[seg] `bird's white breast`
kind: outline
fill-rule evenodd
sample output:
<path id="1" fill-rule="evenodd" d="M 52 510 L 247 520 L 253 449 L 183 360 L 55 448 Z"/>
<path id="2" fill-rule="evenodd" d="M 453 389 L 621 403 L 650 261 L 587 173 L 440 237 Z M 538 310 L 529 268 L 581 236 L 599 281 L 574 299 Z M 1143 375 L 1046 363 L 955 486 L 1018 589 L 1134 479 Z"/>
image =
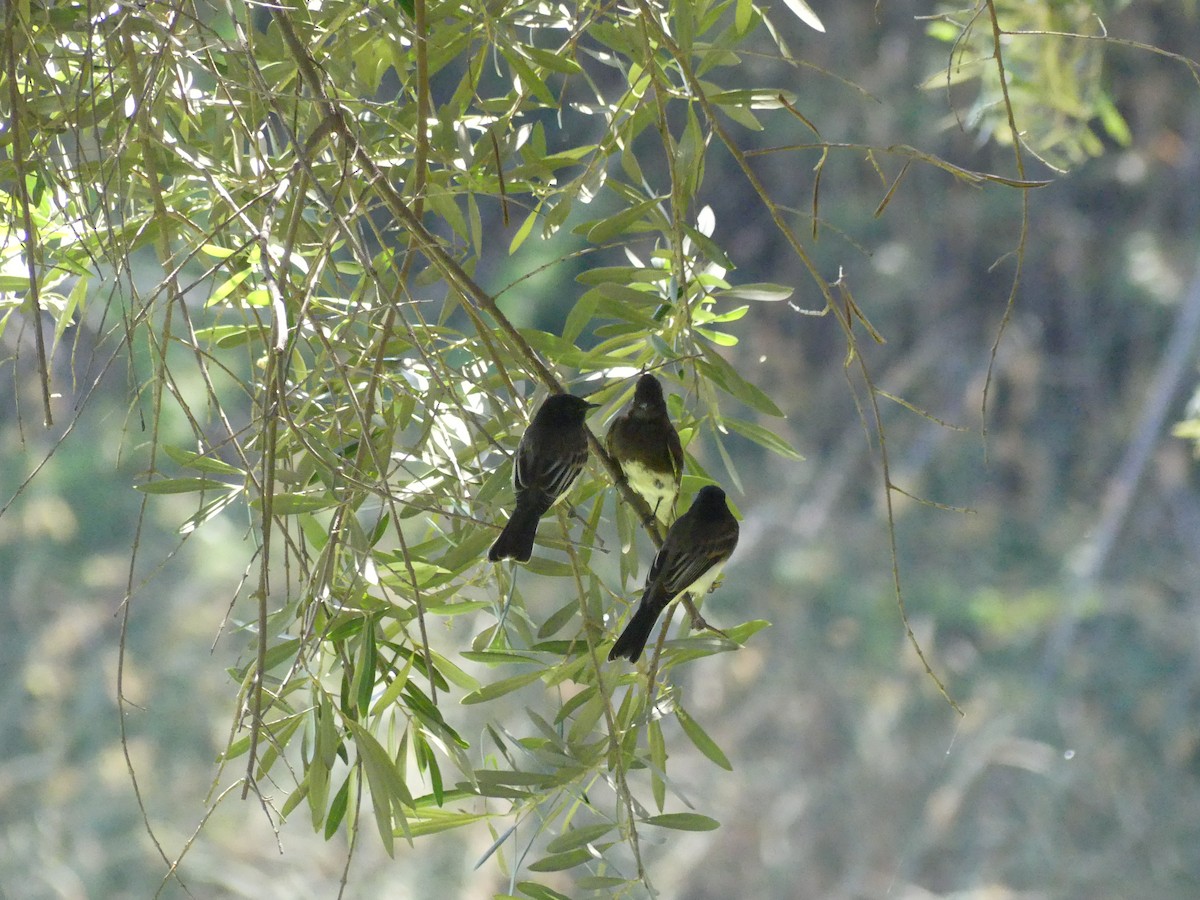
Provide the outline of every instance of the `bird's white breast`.
<path id="1" fill-rule="evenodd" d="M 621 466 L 626 478 L 633 490 L 643 497 L 659 519 L 666 522 L 670 517 L 678 488 L 671 475 L 653 472 L 640 462 L 634 461 L 624 461 Z"/>

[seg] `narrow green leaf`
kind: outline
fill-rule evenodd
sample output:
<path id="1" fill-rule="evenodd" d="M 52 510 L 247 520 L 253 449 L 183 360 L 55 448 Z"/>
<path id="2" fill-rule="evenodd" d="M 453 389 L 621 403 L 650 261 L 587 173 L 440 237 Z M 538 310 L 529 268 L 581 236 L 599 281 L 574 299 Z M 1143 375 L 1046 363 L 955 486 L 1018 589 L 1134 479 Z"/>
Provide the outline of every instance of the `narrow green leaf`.
<path id="1" fill-rule="evenodd" d="M 197 477 L 184 477 L 152 480 L 133 484 L 135 489 L 144 493 L 155 494 L 171 494 L 218 490 L 227 491 L 232 487 L 224 482 L 212 479 Z"/>
<path id="2" fill-rule="evenodd" d="M 233 274 L 214 291 L 205 303 L 205 307 L 210 307 L 221 302 L 236 290 L 252 273 L 252 269 L 243 269 Z"/>
<path id="3" fill-rule="evenodd" d="M 461 653 L 463 657 L 469 660 L 493 666 L 506 663 L 525 663 L 536 662 L 536 658 L 530 655 L 521 654 L 498 650 L 468 650 Z"/>
<path id="4" fill-rule="evenodd" d="M 624 886 L 631 888 L 637 882 L 633 880 L 611 876 L 588 875 L 576 878 L 575 886 L 581 890 L 598 892 L 602 892 L 600 896 L 619 896 L 615 889 Z"/>
<path id="5" fill-rule="evenodd" d="M 183 467 L 211 473 L 238 476 L 245 476 L 243 470 L 213 457 L 175 447 L 168 444 L 160 444 L 161 450 L 173 461 Z"/>
<path id="6" fill-rule="evenodd" d="M 477 769 L 475 775 L 480 785 L 505 785 L 523 787 L 546 787 L 555 783 L 558 779 L 557 773 L 546 773 L 509 770 Z"/>
<path id="7" fill-rule="evenodd" d="M 723 752 L 694 719 L 681 707 L 677 707 L 675 711 L 676 716 L 685 733 L 696 747 L 707 757 L 717 765 L 731 772 L 733 767 Z"/>
<path id="8" fill-rule="evenodd" d="M 743 484 L 740 477 L 740 474 L 732 458 L 727 449 L 723 440 L 718 439 L 715 443 L 717 447 L 718 453 L 725 467 L 731 482 L 735 490 L 741 493 L 745 492 Z"/>
<path id="9" fill-rule="evenodd" d="M 710 831 L 719 828 L 720 823 L 710 817 L 695 813 L 672 813 L 656 815 L 645 820 L 647 824 L 678 830 L 695 831 Z"/>
<path id="10" fill-rule="evenodd" d="M 279 493 L 272 496 L 272 512 L 277 515 L 289 515 L 317 511 L 333 507 L 338 503 L 337 499 L 325 493 L 315 494 Z M 255 509 L 262 509 L 262 500 L 257 498 L 249 504 Z"/>
<path id="11" fill-rule="evenodd" d="M 642 218 L 644 214 L 653 209 L 660 201 L 656 198 L 651 198 L 619 211 L 615 214 L 592 225 L 587 232 L 587 237 L 590 242 L 597 244 L 602 244 L 626 231 L 629 227 Z"/>
<path id="12" fill-rule="evenodd" d="M 518 890 L 533 900 L 571 900 L 571 898 L 550 888 L 535 882 L 522 882 L 517 885 Z"/>
<path id="13" fill-rule="evenodd" d="M 435 667 L 448 681 L 465 690 L 470 691 L 478 690 L 481 686 L 478 680 L 460 668 L 445 657 L 434 651 L 430 651 Z"/>
<path id="14" fill-rule="evenodd" d="M 784 2 L 793 13 L 803 22 L 815 30 L 821 33 L 825 33 L 825 27 L 818 16 L 811 8 L 805 0 L 784 0 Z"/>
<path id="15" fill-rule="evenodd" d="M 775 302 L 785 300 L 791 297 L 794 292 L 793 288 L 781 285 L 762 283 L 757 283 L 731 287 L 730 289 L 715 292 L 714 296 L 721 299 L 738 299 L 763 302 Z"/>
<path id="16" fill-rule="evenodd" d="M 464 696 L 460 702 L 465 705 L 487 702 L 528 685 L 542 677 L 543 669 L 536 670 L 488 684 Z"/>
<path id="17" fill-rule="evenodd" d="M 540 205 L 529 213 L 514 235 L 510 243 L 509 250 L 510 255 L 514 254 L 530 234 L 540 212 Z"/>
<path id="18" fill-rule="evenodd" d="M 614 830 L 615 825 L 610 823 L 602 823 L 594 825 L 572 828 L 551 841 L 546 847 L 547 853 L 556 854 L 582 847 L 597 840 Z"/>
<path id="19" fill-rule="evenodd" d="M 771 623 L 765 620 L 752 620 L 729 629 L 725 629 L 729 639 L 739 644 L 744 645 L 752 635 L 766 628 L 771 627 Z"/>
<path id="20" fill-rule="evenodd" d="M 594 696 L 598 689 L 595 684 L 588 685 L 564 702 L 554 718 L 555 725 L 559 725 L 567 719 L 572 713 Z"/>
<path id="21" fill-rule="evenodd" d="M 738 344 L 738 338 L 732 335 L 702 327 L 696 327 L 696 332 L 719 346 L 732 347 Z"/>
<path id="22" fill-rule="evenodd" d="M 718 385 L 730 394 L 752 408 L 771 416 L 782 418 L 783 414 L 776 405 L 762 390 L 746 381 L 720 354 L 712 345 L 705 341 L 696 341 L 703 354 L 705 360 L 698 360 L 696 365 Z"/>
<path id="23" fill-rule="evenodd" d="M 409 819 L 408 827 L 411 836 L 416 837 L 442 832 L 466 826 L 487 819 L 489 815 L 460 812 L 455 812 L 432 809 L 423 813 L 421 818 Z"/>
<path id="24" fill-rule="evenodd" d="M 737 0 L 735 15 L 735 31 L 740 36 L 746 33 L 750 25 L 754 13 L 753 0 Z"/>
<path id="25" fill-rule="evenodd" d="M 669 273 L 661 269 L 626 266 L 595 267 L 585 271 L 576 276 L 576 280 L 582 284 L 599 285 L 608 283 L 623 284 L 630 282 L 640 282 L 653 283 L 663 281 L 669 277 Z"/>
<path id="26" fill-rule="evenodd" d="M 376 664 L 376 646 L 374 620 L 369 618 L 363 625 L 363 637 L 355 674 L 354 694 L 356 705 L 360 715 L 366 715 L 369 709 L 375 682 Z"/>
<path id="27" fill-rule="evenodd" d="M 568 852 L 549 855 L 528 865 L 529 871 L 542 872 L 563 871 L 585 863 L 595 858 L 591 852 L 585 848 L 580 848 Z"/>
<path id="28" fill-rule="evenodd" d="M 538 638 L 546 638 L 556 633 L 570 621 L 574 618 L 579 611 L 579 603 L 575 600 L 571 600 L 554 613 L 542 624 L 537 633 Z"/>
<path id="29" fill-rule="evenodd" d="M 522 48 L 534 62 L 550 70 L 567 74 L 577 74 L 583 71 L 579 64 L 572 57 L 565 54 L 551 51 L 526 44 Z"/>
<path id="30" fill-rule="evenodd" d="M 263 329 L 256 325 L 221 325 L 196 330 L 195 337 L 198 345 L 202 346 L 209 341 L 214 347 L 225 349 L 236 347 L 253 340 L 262 340 L 264 333 Z"/>
<path id="31" fill-rule="evenodd" d="M 733 264 L 718 243 L 697 229 L 689 225 L 684 225 L 684 230 L 689 238 L 704 254 L 706 258 L 726 269 L 733 269 Z"/>
<path id="32" fill-rule="evenodd" d="M 510 65 L 519 79 L 521 90 L 530 92 L 548 106 L 553 107 L 557 105 L 557 101 L 555 97 L 539 74 L 513 49 L 501 45 L 499 48 L 502 56 Z"/>
<path id="33" fill-rule="evenodd" d="M 722 416 L 721 421 L 723 425 L 773 452 L 790 459 L 800 461 L 804 459 L 787 441 L 765 428 L 754 423 L 729 416 Z"/>
<path id="34" fill-rule="evenodd" d="M 668 757 L 665 742 L 659 719 L 651 719 L 648 725 L 647 735 L 651 762 L 653 767 L 651 771 L 651 785 L 653 798 L 659 811 L 663 810 L 665 802 L 665 784 L 663 777 L 666 771 Z"/>
<path id="35" fill-rule="evenodd" d="M 568 734 L 568 742 L 573 745 L 581 744 L 590 735 L 603 714 L 608 701 L 605 695 L 597 690 L 580 709 L 571 725 Z"/>
<path id="36" fill-rule="evenodd" d="M 568 315 L 562 331 L 563 339 L 575 343 L 586 325 L 591 322 L 600 297 L 592 291 L 587 291 L 579 298 Z"/>
<path id="37" fill-rule="evenodd" d="M 794 104 L 798 97 L 792 92 L 784 90 L 759 89 L 735 90 L 721 91 L 708 95 L 709 101 L 722 107 L 737 107 L 755 109 L 775 109 L 782 108 L 787 104 Z"/>
<path id="38" fill-rule="evenodd" d="M 327 841 L 335 834 L 345 815 L 348 806 L 349 790 L 353 774 L 353 769 L 343 782 L 330 804 L 328 813 L 325 820 L 324 836 Z"/>

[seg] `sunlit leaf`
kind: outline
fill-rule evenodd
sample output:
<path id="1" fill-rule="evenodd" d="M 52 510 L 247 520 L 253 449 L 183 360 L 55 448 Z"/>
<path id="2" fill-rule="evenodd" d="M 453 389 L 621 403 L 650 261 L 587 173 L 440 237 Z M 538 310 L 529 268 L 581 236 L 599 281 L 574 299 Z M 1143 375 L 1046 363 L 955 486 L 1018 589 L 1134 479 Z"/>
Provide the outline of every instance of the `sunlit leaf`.
<path id="1" fill-rule="evenodd" d="M 820 33 L 824 33 L 826 29 L 818 16 L 811 8 L 805 0 L 782 0 L 796 16 L 807 25 Z"/>

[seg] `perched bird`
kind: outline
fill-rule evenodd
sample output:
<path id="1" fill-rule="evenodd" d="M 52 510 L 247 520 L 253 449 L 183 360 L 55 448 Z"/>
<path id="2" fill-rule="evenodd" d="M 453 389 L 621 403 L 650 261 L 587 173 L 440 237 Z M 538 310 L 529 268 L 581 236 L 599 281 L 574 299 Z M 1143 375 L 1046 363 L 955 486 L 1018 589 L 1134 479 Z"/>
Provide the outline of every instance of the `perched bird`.
<path id="1" fill-rule="evenodd" d="M 607 449 L 621 469 L 631 488 L 643 498 L 660 521 L 666 523 L 672 513 L 682 477 L 684 458 L 679 435 L 670 420 L 661 385 L 653 374 L 644 374 L 638 381 L 633 398 L 624 412 L 613 421 L 606 438 Z"/>
<path id="2" fill-rule="evenodd" d="M 580 472 L 588 456 L 587 434 L 584 424 L 588 410 L 597 405 L 571 394 L 553 394 L 544 401 L 520 441 L 515 457 L 513 474 L 516 497 L 515 511 L 489 551 L 488 559 L 493 562 L 512 557 L 526 563 L 531 557 L 539 520 L 566 491 Z"/>
<path id="3" fill-rule="evenodd" d="M 701 596 L 711 587 L 735 548 L 740 534 L 738 523 L 726 504 L 725 494 L 721 488 L 712 485 L 701 488 L 691 506 L 670 528 L 663 544 L 652 564 L 641 603 L 610 651 L 609 660 L 625 657 L 635 663 L 640 657 L 658 617 L 672 599 L 686 591 Z"/>

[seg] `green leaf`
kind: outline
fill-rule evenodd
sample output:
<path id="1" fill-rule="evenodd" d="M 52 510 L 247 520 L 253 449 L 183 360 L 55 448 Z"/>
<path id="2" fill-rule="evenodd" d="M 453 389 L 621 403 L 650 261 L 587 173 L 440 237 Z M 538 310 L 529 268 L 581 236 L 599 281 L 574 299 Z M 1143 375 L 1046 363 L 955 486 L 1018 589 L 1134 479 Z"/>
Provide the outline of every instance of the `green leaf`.
<path id="1" fill-rule="evenodd" d="M 543 885 L 533 882 L 522 882 L 517 885 L 518 890 L 533 900 L 571 900 L 571 898 Z"/>
<path id="2" fill-rule="evenodd" d="M 577 74 L 583 71 L 579 64 L 571 57 L 559 52 L 555 52 L 525 44 L 522 50 L 536 63 L 550 70 L 567 74 Z"/>
<path id="3" fill-rule="evenodd" d="M 642 218 L 645 213 L 654 209 L 660 201 L 656 198 L 651 198 L 621 210 L 615 214 L 592 225 L 587 232 L 587 237 L 590 242 L 597 244 L 602 244 L 626 231 L 629 227 Z"/>
<path id="4" fill-rule="evenodd" d="M 556 854 L 582 847 L 597 840 L 613 831 L 616 825 L 609 823 L 601 823 L 599 824 L 570 829 L 551 841 L 546 847 L 547 853 Z"/>
<path id="5" fill-rule="evenodd" d="M 325 820 L 324 836 L 327 841 L 331 839 L 338 829 L 347 811 L 350 785 L 353 778 L 353 769 L 347 776 L 330 804 L 328 813 Z"/>
<path id="6" fill-rule="evenodd" d="M 354 691 L 356 705 L 360 715 L 366 715 L 370 707 L 370 703 L 375 681 L 376 659 L 375 627 L 373 619 L 369 618 L 364 622 L 361 648 L 354 676 L 355 680 Z"/>
<path id="7" fill-rule="evenodd" d="M 601 691 L 596 691 L 593 696 L 589 698 L 576 715 L 568 733 L 568 742 L 574 745 L 583 743 L 593 730 L 603 714 L 608 702 L 606 697 Z"/>
<path id="8" fill-rule="evenodd" d="M 576 276 L 576 280 L 582 284 L 599 285 L 608 283 L 617 284 L 624 284 L 630 282 L 641 282 L 652 283 L 664 281 L 669 278 L 669 273 L 662 269 L 626 266 L 595 267 L 585 271 Z"/>
<path id="9" fill-rule="evenodd" d="M 684 230 L 688 237 L 704 254 L 706 258 L 726 269 L 730 269 L 734 267 L 732 262 L 718 243 L 690 225 L 684 225 Z"/>
<path id="10" fill-rule="evenodd" d="M 545 773 L 510 770 L 479 769 L 474 773 L 480 785 L 505 785 L 521 787 L 533 787 L 537 788 L 551 786 L 557 781 L 558 777 L 556 773 Z"/>
<path id="11" fill-rule="evenodd" d="M 528 663 L 537 661 L 535 656 L 499 650 L 467 650 L 460 653 L 463 657 L 472 661 L 479 662 L 492 666 L 507 663 Z"/>
<path id="12" fill-rule="evenodd" d="M 819 32 L 824 33 L 826 29 L 818 16 L 811 8 L 805 0 L 783 0 L 788 7 L 799 19 L 810 27 Z"/>
<path id="13" fill-rule="evenodd" d="M 729 416 L 721 416 L 721 424 L 775 453 L 793 460 L 800 461 L 804 459 L 787 441 L 765 428 L 754 423 Z"/>
<path id="14" fill-rule="evenodd" d="M 536 670 L 488 684 L 464 696 L 460 702 L 465 705 L 470 705 L 489 701 L 526 686 L 539 679 L 542 675 L 544 670 L 538 669 Z"/>
<path id="15" fill-rule="evenodd" d="M 666 774 L 667 756 L 665 741 L 659 719 L 651 719 L 648 725 L 647 736 L 651 762 L 653 767 L 651 771 L 651 785 L 653 798 L 659 811 L 663 810 L 665 799 L 665 783 L 662 777 Z"/>
<path id="16" fill-rule="evenodd" d="M 223 325 L 197 329 L 195 335 L 197 344 L 203 346 L 207 341 L 214 347 L 222 349 L 229 349 L 249 342 L 262 340 L 264 336 L 264 329 L 258 325 L 239 324 L 237 325 Z"/>
<path id="17" fill-rule="evenodd" d="M 327 509 L 337 505 L 337 499 L 325 493 L 315 494 L 280 493 L 273 495 L 271 505 L 272 513 L 276 515 L 288 515 L 311 512 Z M 250 503 L 252 508 L 257 509 L 263 508 L 261 498 L 257 498 Z"/>
<path id="18" fill-rule="evenodd" d="M 784 108 L 785 102 L 793 105 L 798 98 L 793 92 L 782 90 L 758 89 L 750 90 L 736 90 L 722 91 L 708 95 L 708 100 L 712 103 L 724 107 L 741 107 L 753 109 L 773 109 Z"/>
<path id="19" fill-rule="evenodd" d="M 394 822 L 398 821 L 404 830 L 407 826 L 402 807 L 413 805 L 413 799 L 404 782 L 394 761 L 372 734 L 353 720 L 348 720 L 347 724 L 350 730 L 367 778 L 377 823 L 385 849 L 392 855 Z"/>
<path id="20" fill-rule="evenodd" d="M 540 212 L 540 205 L 529 213 L 511 240 L 509 248 L 509 254 L 512 255 L 520 247 L 531 232 Z"/>
<path id="21" fill-rule="evenodd" d="M 1126 147 L 1132 143 L 1132 135 L 1128 125 L 1107 93 L 1101 93 L 1096 99 L 1096 111 L 1108 135 L 1121 146 Z"/>
<path id="22" fill-rule="evenodd" d="M 557 106 L 557 100 L 541 77 L 519 54 L 509 47 L 499 46 L 500 53 L 513 69 L 520 82 L 520 90 L 530 92 L 546 105 L 552 107 Z"/>
<path id="23" fill-rule="evenodd" d="M 181 449 L 168 444 L 160 444 L 160 449 L 173 461 L 183 467 L 211 473 L 237 476 L 241 477 L 245 474 L 242 470 L 221 460 L 202 454 Z"/>
<path id="24" fill-rule="evenodd" d="M 760 389 L 746 381 L 710 344 L 704 341 L 697 341 L 705 360 L 698 360 L 696 365 L 717 384 L 730 394 L 747 405 L 768 415 L 783 418 L 783 414 L 771 399 Z"/>
<path id="25" fill-rule="evenodd" d="M 450 682 L 458 687 L 468 691 L 479 690 L 480 684 L 478 680 L 460 668 L 445 657 L 434 651 L 430 651 L 436 669 Z"/>
<path id="26" fill-rule="evenodd" d="M 187 477 L 183 478 L 172 478 L 141 482 L 133 485 L 136 490 L 150 494 L 171 494 L 218 490 L 223 491 L 231 490 L 232 486 L 223 482 L 212 479 L 197 477 Z"/>
<path id="27" fill-rule="evenodd" d="M 720 346 L 732 347 L 738 345 L 738 338 L 732 335 L 698 326 L 696 332 L 716 344 Z"/>
<path id="28" fill-rule="evenodd" d="M 587 291 L 579 298 L 568 315 L 563 327 L 562 334 L 563 339 L 575 343 L 586 326 L 591 323 L 600 297 L 592 291 Z"/>
<path id="29" fill-rule="evenodd" d="M 754 13 L 753 0 L 737 0 L 735 15 L 735 27 L 736 33 L 740 36 L 745 34 L 750 26 Z"/>
<path id="30" fill-rule="evenodd" d="M 489 818 L 489 814 L 481 814 L 430 809 L 423 812 L 421 818 L 414 819 L 410 818 L 408 822 L 408 830 L 412 838 L 446 831 L 466 826 Z"/>
<path id="31" fill-rule="evenodd" d="M 737 299 L 764 302 L 775 302 L 785 300 L 791 297 L 794 292 L 794 288 L 774 284 L 758 283 L 735 286 L 725 290 L 714 292 L 714 296 L 721 299 Z"/>
<path id="32" fill-rule="evenodd" d="M 393 704 L 399 697 L 408 680 L 408 676 L 413 664 L 414 657 L 410 656 L 404 667 L 396 676 L 376 701 L 371 710 L 371 715 L 378 715 Z"/>
<path id="33" fill-rule="evenodd" d="M 677 707 L 675 711 L 676 716 L 685 733 L 697 748 L 702 753 L 721 768 L 731 771 L 733 767 L 723 752 L 694 719 L 681 707 Z"/>
<path id="34" fill-rule="evenodd" d="M 549 855 L 538 860 L 528 866 L 530 871 L 541 872 L 561 871 L 576 867 L 595 858 L 591 852 L 585 848 L 581 848 L 567 852 Z"/>
<path id="35" fill-rule="evenodd" d="M 210 307 L 221 302 L 231 294 L 252 274 L 252 270 L 248 268 L 236 272 L 232 275 L 213 292 L 205 304 L 206 307 Z"/>
<path id="36" fill-rule="evenodd" d="M 772 626 L 769 621 L 759 619 L 750 621 L 726 630 L 729 639 L 741 645 L 745 645 L 751 636 L 762 630 Z"/>
<path id="37" fill-rule="evenodd" d="M 654 816 L 644 820 L 648 824 L 677 830 L 694 831 L 710 831 L 719 828 L 720 823 L 710 817 L 695 813 L 671 813 Z"/>
<path id="38" fill-rule="evenodd" d="M 572 620 L 579 611 L 579 603 L 575 600 L 571 600 L 554 613 L 542 624 L 537 633 L 538 638 L 545 638 L 554 634 Z"/>

